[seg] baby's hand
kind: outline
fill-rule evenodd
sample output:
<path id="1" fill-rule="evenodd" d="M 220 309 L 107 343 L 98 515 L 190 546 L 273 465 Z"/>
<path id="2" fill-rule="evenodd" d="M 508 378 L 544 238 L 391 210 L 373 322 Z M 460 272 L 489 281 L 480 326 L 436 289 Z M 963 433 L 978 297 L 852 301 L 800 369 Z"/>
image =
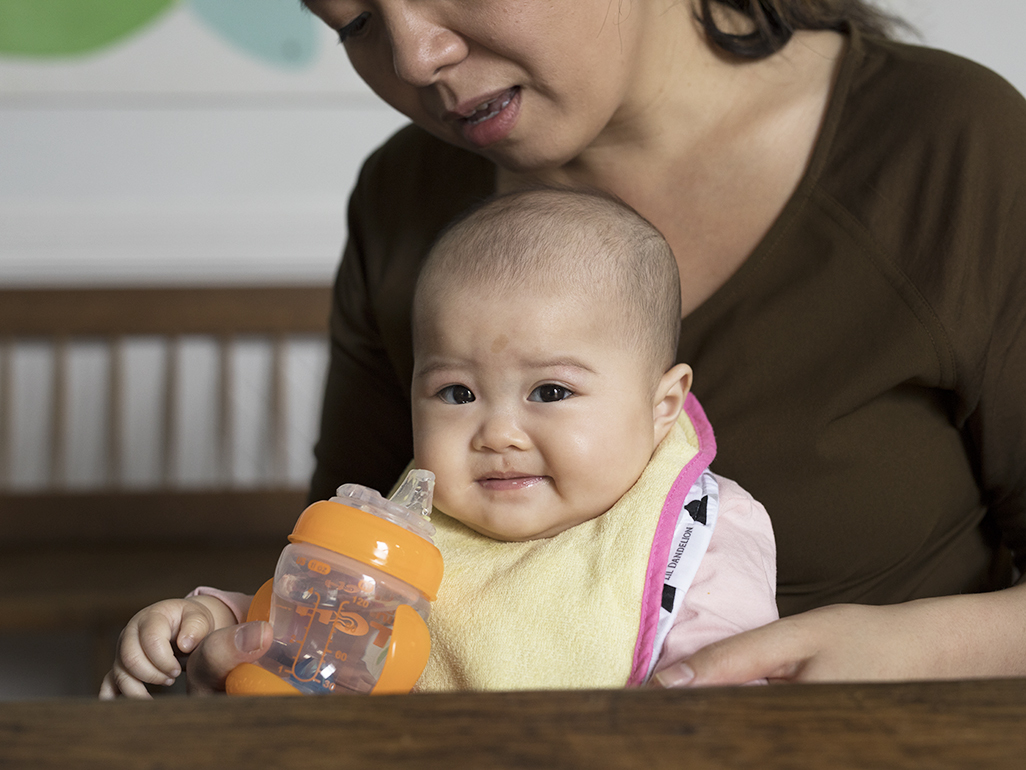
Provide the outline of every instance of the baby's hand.
<path id="1" fill-rule="evenodd" d="M 236 623 L 235 616 L 223 602 L 211 596 L 198 596 L 193 598 L 163 600 L 142 610 L 131 619 L 120 635 L 114 665 L 103 681 L 100 692 L 100 699 L 112 699 L 120 695 L 133 698 L 151 698 L 144 684 L 171 685 L 181 673 L 181 667 L 175 656 L 175 648 L 182 653 L 191 653 L 202 639 L 214 630 Z"/>

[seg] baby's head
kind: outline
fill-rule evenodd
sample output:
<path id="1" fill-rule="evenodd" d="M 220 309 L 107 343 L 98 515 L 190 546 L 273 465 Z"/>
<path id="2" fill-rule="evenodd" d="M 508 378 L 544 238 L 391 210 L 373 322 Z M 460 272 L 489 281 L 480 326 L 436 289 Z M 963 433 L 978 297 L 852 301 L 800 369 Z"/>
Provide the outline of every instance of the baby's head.
<path id="1" fill-rule="evenodd" d="M 630 208 L 606 195 L 543 188 L 497 197 L 456 222 L 442 234 L 423 265 L 414 300 L 414 369 L 412 407 L 416 466 L 436 473 L 435 504 L 439 509 L 484 534 L 508 541 L 549 537 L 606 512 L 639 478 L 654 450 L 675 422 L 690 386 L 690 368 L 674 363 L 680 324 L 680 287 L 675 257 L 658 231 Z"/>

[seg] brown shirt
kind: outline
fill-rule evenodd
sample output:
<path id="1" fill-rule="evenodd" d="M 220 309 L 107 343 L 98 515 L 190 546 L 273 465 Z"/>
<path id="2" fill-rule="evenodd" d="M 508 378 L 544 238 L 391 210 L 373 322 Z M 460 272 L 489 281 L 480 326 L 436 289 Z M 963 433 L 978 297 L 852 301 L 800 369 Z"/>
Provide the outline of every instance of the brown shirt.
<path id="1" fill-rule="evenodd" d="M 1026 104 L 1007 83 L 977 65 L 947 54 L 900 44 L 853 38 L 840 69 L 822 131 L 805 177 L 773 228 L 736 274 L 683 322 L 679 358 L 694 366 L 695 390 L 716 430 L 719 452 L 712 469 L 737 481 L 765 505 L 773 521 L 778 547 L 778 603 L 784 615 L 835 601 L 882 603 L 996 587 L 1011 580 L 997 544 L 1003 541 L 1026 567 Z M 494 167 L 409 126 L 368 159 L 349 204 L 349 238 L 336 287 L 331 362 L 312 495 L 321 499 L 347 480 L 389 488 L 412 455 L 408 392 L 411 375 L 410 304 L 418 265 L 438 230 L 454 215 L 494 190 Z"/>

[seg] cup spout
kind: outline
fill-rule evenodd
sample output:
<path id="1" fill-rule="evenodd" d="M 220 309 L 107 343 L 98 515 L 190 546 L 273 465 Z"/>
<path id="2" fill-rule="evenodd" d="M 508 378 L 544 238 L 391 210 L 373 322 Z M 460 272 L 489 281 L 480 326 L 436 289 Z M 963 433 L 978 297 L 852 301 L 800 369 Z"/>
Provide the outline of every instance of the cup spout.
<path id="1" fill-rule="evenodd" d="M 433 490 L 435 477 L 431 471 L 420 469 L 411 469 L 395 493 L 389 499 L 393 503 L 403 507 L 429 520 L 432 509 Z"/>

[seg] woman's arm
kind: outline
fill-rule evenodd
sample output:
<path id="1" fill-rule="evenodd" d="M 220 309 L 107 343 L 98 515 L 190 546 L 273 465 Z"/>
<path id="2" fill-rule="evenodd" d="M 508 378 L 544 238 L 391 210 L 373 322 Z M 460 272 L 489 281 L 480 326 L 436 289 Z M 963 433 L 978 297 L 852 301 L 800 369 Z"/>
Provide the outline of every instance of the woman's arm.
<path id="1" fill-rule="evenodd" d="M 978 678 L 1026 675 L 1026 585 L 1022 581 L 1014 587 L 991 593 L 930 598 L 891 606 L 832 605 L 789 617 L 710 645 L 656 676 L 657 683 L 667 687 L 737 684 L 759 678 L 782 682 L 845 681 Z"/>

